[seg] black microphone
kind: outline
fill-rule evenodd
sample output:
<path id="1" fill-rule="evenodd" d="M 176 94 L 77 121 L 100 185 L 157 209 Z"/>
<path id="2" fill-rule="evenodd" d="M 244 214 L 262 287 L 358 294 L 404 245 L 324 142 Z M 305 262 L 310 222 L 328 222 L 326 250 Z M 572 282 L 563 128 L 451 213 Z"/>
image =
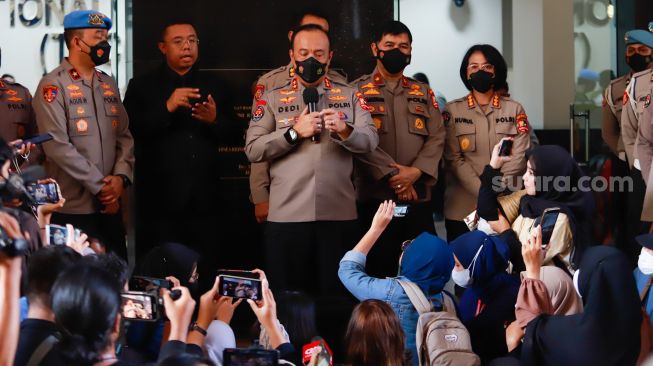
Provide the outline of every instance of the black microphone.
<path id="1" fill-rule="evenodd" d="M 3 191 L 3 197 L 7 194 L 11 197 L 18 197 L 16 198 L 26 197 L 28 202 L 33 202 L 33 199 L 25 187 L 25 184 L 33 183 L 41 179 L 45 179 L 45 170 L 40 166 L 33 166 L 23 170 L 21 174 L 11 174 L 7 180 L 0 185 L 0 191 Z"/>
<path id="2" fill-rule="evenodd" d="M 307 87 L 303 92 L 303 98 L 304 102 L 308 107 L 309 113 L 316 112 L 317 110 L 317 105 L 319 98 L 318 90 L 314 87 Z M 315 143 L 319 143 L 320 139 L 320 133 L 316 134 L 311 137 L 311 141 Z"/>

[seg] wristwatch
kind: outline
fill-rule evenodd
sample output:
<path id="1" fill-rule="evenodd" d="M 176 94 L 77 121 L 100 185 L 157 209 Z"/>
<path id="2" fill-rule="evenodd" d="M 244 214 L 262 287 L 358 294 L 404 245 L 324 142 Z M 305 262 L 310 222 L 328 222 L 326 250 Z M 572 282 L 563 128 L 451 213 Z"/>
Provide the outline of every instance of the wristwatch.
<path id="1" fill-rule="evenodd" d="M 123 184 L 123 188 L 126 188 L 130 186 L 131 185 L 131 181 L 130 180 L 126 175 L 122 174 L 118 174 L 119 177 L 121 177 Z"/>
<path id="2" fill-rule="evenodd" d="M 205 336 L 207 335 L 207 331 L 199 326 L 197 323 L 198 322 L 193 322 L 189 328 L 189 331 L 196 331 Z"/>
<path id="3" fill-rule="evenodd" d="M 289 144 L 295 144 L 298 142 L 299 138 L 299 136 L 296 130 L 295 131 L 293 127 L 290 127 L 284 134 L 284 136 L 286 140 Z"/>

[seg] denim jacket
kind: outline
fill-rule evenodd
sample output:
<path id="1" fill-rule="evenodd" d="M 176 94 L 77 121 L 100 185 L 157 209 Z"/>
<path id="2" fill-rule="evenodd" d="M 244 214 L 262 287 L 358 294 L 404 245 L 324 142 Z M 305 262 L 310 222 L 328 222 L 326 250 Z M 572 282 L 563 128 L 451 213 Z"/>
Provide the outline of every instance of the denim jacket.
<path id="1" fill-rule="evenodd" d="M 419 315 L 401 286 L 397 280 L 398 279 L 409 281 L 408 279 L 402 276 L 383 279 L 371 277 L 365 273 L 366 256 L 362 253 L 355 251 L 348 251 L 344 256 L 340 262 L 338 274 L 341 281 L 346 288 L 360 301 L 371 299 L 381 300 L 389 304 L 397 315 L 406 338 L 406 349 L 410 351 L 413 365 L 418 365 L 418 360 L 416 345 L 416 331 Z M 438 293 L 430 296 L 429 297 L 436 309 L 440 309 L 443 300 L 442 293 Z"/>

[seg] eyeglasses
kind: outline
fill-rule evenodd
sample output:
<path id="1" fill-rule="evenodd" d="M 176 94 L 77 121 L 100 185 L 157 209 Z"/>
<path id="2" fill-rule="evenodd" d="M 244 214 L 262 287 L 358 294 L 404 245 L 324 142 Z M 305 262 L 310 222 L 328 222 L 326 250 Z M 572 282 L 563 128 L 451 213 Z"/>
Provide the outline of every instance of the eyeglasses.
<path id="1" fill-rule="evenodd" d="M 473 63 L 475 64 L 469 64 L 467 68 L 472 73 L 476 72 L 480 70 L 488 72 L 494 72 L 495 70 L 495 66 L 491 64 L 487 63 L 481 65 L 477 64 Z"/>
<path id="2" fill-rule="evenodd" d="M 176 38 L 171 41 L 172 45 L 173 45 L 178 48 L 182 48 L 187 42 L 189 45 L 189 47 L 194 47 L 198 45 L 199 45 L 199 39 L 197 38 L 192 37 L 190 38 L 184 39 L 180 38 Z"/>
<path id="3" fill-rule="evenodd" d="M 402 252 L 406 250 L 412 243 L 414 239 L 410 239 L 403 242 L 401 246 L 401 250 Z"/>
<path id="4" fill-rule="evenodd" d="M 653 53 L 653 49 L 644 45 L 631 45 L 627 47 L 626 54 L 628 56 L 632 56 L 636 54 L 636 53 L 641 55 L 644 56 L 648 56 L 652 54 Z"/>

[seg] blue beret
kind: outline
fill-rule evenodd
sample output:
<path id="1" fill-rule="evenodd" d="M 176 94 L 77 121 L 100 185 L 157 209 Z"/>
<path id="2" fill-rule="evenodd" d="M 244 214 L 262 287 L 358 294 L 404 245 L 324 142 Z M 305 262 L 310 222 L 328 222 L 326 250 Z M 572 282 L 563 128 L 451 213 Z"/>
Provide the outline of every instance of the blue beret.
<path id="1" fill-rule="evenodd" d="M 112 20 L 105 15 L 97 11 L 91 10 L 76 10 L 64 16 L 64 30 L 73 29 L 79 29 L 96 28 L 109 30 L 112 26 Z"/>
<path id="2" fill-rule="evenodd" d="M 626 33 L 625 40 L 626 44 L 640 43 L 652 48 L 653 48 L 653 33 L 645 30 L 636 29 L 638 30 L 632 30 Z"/>

